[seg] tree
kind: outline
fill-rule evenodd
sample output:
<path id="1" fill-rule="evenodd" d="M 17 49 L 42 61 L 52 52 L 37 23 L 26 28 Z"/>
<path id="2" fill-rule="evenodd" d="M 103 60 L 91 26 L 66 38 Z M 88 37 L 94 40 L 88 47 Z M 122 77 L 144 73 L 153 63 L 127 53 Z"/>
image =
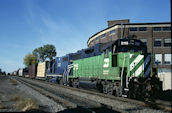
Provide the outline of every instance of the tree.
<path id="1" fill-rule="evenodd" d="M 45 45 L 42 47 L 37 48 L 33 50 L 32 54 L 36 56 L 39 62 L 44 62 L 48 57 L 49 60 L 53 60 L 53 57 L 57 56 L 56 55 L 56 49 L 54 45 L 48 44 L 46 45 Z"/>
<path id="2" fill-rule="evenodd" d="M 31 53 L 36 56 L 39 62 L 42 62 L 40 61 L 44 62 L 46 58 L 45 55 L 45 51 L 43 47 L 38 47 L 40 48 L 33 49 L 35 50 Z"/>
<path id="3" fill-rule="evenodd" d="M 54 45 L 46 44 L 48 45 L 45 45 L 43 46 L 45 54 L 45 58 L 48 58 L 50 61 L 53 60 L 53 59 L 56 55 L 56 49 Z"/>
<path id="4" fill-rule="evenodd" d="M 30 54 L 30 53 L 26 55 L 24 59 L 24 63 L 26 66 L 27 68 L 29 65 L 36 64 L 38 63 L 37 55 L 36 57 L 34 54 Z"/>

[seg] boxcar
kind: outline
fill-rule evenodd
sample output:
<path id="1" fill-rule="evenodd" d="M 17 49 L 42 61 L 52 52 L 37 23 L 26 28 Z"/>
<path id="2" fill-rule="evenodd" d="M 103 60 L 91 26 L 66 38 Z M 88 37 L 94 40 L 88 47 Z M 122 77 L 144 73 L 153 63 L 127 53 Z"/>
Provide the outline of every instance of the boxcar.
<path id="1" fill-rule="evenodd" d="M 29 66 L 29 77 L 31 78 L 35 78 L 36 77 L 37 69 L 37 65 L 35 64 L 33 64 Z"/>
<path id="2" fill-rule="evenodd" d="M 15 76 L 17 76 L 18 72 L 17 74 L 17 71 L 14 71 L 13 74 Z"/>
<path id="3" fill-rule="evenodd" d="M 29 77 L 28 68 L 20 68 L 18 71 L 19 78 L 20 77 Z"/>
<path id="4" fill-rule="evenodd" d="M 37 67 L 37 72 L 36 77 L 37 79 L 41 79 L 45 80 L 46 78 L 46 73 L 48 66 L 48 61 L 44 61 L 46 62 L 39 63 Z"/>

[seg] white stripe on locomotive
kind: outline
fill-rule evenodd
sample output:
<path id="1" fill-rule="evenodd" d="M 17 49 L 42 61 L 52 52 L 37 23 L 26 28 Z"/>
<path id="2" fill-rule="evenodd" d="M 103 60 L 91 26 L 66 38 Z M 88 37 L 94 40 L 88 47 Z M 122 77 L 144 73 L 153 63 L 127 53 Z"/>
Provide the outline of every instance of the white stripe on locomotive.
<path id="1" fill-rule="evenodd" d="M 144 56 L 142 55 L 138 55 L 130 65 L 130 71 L 134 69 L 135 66 L 142 60 Z"/>

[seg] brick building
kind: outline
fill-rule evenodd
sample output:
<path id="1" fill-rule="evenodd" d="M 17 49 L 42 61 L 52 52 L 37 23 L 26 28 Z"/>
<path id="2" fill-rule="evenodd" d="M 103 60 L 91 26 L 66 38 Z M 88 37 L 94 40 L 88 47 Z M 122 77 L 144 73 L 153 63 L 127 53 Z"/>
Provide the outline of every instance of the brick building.
<path id="1" fill-rule="evenodd" d="M 108 43 L 114 41 L 119 38 L 123 38 L 129 36 L 133 36 L 138 39 L 142 40 L 147 46 L 149 54 L 150 53 L 152 53 L 153 57 L 152 64 L 154 67 L 158 67 L 158 74 L 162 80 L 166 82 L 163 82 L 163 88 L 164 90 L 171 89 L 171 78 L 172 80 L 171 73 L 171 27 L 171 22 L 167 22 L 149 23 L 129 23 L 131 22 L 127 19 L 125 20 L 118 20 L 108 21 L 108 28 L 102 30 L 98 32 L 89 38 L 87 42 L 88 47 L 94 46 L 95 44 L 100 43 Z"/>

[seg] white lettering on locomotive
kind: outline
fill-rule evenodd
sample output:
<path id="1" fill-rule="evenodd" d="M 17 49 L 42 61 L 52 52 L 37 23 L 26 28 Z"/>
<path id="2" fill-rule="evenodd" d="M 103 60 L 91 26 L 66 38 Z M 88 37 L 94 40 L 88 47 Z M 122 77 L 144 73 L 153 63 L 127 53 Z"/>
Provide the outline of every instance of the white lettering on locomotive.
<path id="1" fill-rule="evenodd" d="M 78 70 L 78 64 L 74 64 L 74 70 Z"/>
<path id="2" fill-rule="evenodd" d="M 103 66 L 104 68 L 109 67 L 109 58 L 105 58 L 104 61 L 104 65 Z"/>

